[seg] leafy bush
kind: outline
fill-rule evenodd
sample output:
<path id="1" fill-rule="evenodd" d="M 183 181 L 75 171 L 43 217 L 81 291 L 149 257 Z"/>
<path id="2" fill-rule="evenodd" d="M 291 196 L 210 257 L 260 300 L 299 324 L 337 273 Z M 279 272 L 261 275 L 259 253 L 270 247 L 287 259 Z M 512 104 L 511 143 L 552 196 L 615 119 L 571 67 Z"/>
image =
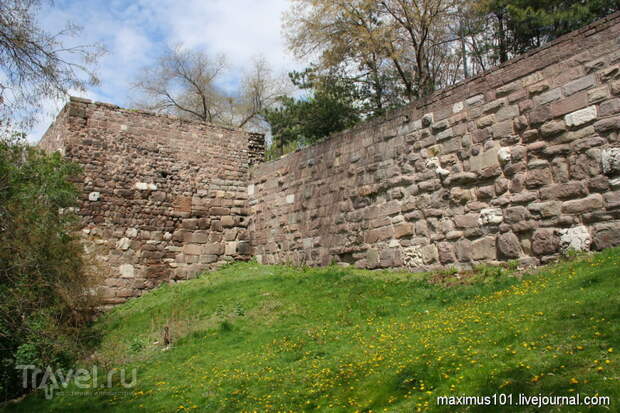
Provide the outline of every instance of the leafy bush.
<path id="1" fill-rule="evenodd" d="M 35 365 L 39 367 L 66 367 L 77 357 L 84 339 L 85 328 L 94 297 L 88 293 L 92 277 L 87 273 L 82 246 L 76 234 L 78 220 L 72 209 L 77 205 L 77 188 L 68 180 L 80 172 L 77 166 L 62 159 L 59 154 L 48 155 L 17 138 L 0 138 L 0 398 L 6 400 L 21 395 L 29 389 L 22 389 L 21 376 L 15 365 Z"/>

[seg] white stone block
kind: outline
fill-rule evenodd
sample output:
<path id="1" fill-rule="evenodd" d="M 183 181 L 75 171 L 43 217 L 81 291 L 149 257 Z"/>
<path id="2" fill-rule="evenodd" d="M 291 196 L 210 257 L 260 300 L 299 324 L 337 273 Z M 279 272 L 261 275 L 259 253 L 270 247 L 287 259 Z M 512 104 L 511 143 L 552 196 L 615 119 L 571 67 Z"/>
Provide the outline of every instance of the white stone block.
<path id="1" fill-rule="evenodd" d="M 596 107 L 597 106 L 593 105 L 586 108 L 565 115 L 565 121 L 567 126 L 570 127 L 579 126 L 587 123 L 597 118 L 597 112 Z"/>
<path id="2" fill-rule="evenodd" d="M 255 192 L 255 186 L 254 184 L 250 184 L 248 187 L 248 194 L 249 196 L 253 196 Z"/>
<path id="3" fill-rule="evenodd" d="M 130 264 L 124 264 L 119 267 L 119 272 L 122 278 L 134 278 L 135 274 L 134 266 Z"/>
<path id="4" fill-rule="evenodd" d="M 498 152 L 498 157 L 500 161 L 500 162 L 505 163 L 509 162 L 511 159 L 511 148 L 501 147 Z"/>
<path id="5" fill-rule="evenodd" d="M 560 245 L 563 252 L 565 253 L 571 250 L 576 251 L 589 251 L 592 239 L 588 229 L 584 226 L 572 227 L 574 228 L 560 230 Z"/>
<path id="6" fill-rule="evenodd" d="M 465 101 L 468 106 L 470 106 L 478 104 L 484 101 L 484 96 L 483 94 L 479 94 L 469 98 Z"/>
<path id="7" fill-rule="evenodd" d="M 89 201 L 97 201 L 99 200 L 101 195 L 100 194 L 99 192 L 91 192 L 88 197 Z"/>
<path id="8" fill-rule="evenodd" d="M 601 158 L 603 173 L 609 175 L 620 172 L 620 148 L 609 148 L 602 151 Z"/>
<path id="9" fill-rule="evenodd" d="M 454 104 L 452 109 L 453 113 L 457 113 L 463 110 L 464 108 L 464 102 L 461 101 Z"/>
<path id="10" fill-rule="evenodd" d="M 236 254 L 237 250 L 237 242 L 227 242 L 225 246 L 225 255 L 231 256 Z"/>
<path id="11" fill-rule="evenodd" d="M 125 251 L 126 250 L 130 248 L 131 242 L 128 238 L 124 237 L 125 238 L 121 238 L 116 244 L 116 246 L 117 248 Z"/>
<path id="12" fill-rule="evenodd" d="M 133 238 L 137 237 L 138 233 L 138 230 L 135 228 L 128 228 L 125 233 L 126 236 L 130 238 Z"/>
<path id="13" fill-rule="evenodd" d="M 480 225 L 497 225 L 503 222 L 503 214 L 501 209 L 497 208 L 487 208 L 481 210 L 480 215 L 479 221 Z"/>
<path id="14" fill-rule="evenodd" d="M 157 190 L 157 186 L 156 184 L 140 182 L 138 182 L 134 184 L 134 188 L 140 190 L 144 190 L 142 191 L 149 190 L 153 191 Z"/>
<path id="15" fill-rule="evenodd" d="M 287 203 L 289 204 L 293 204 L 295 201 L 295 195 L 293 194 L 289 194 L 291 195 L 287 195 L 286 200 Z"/>

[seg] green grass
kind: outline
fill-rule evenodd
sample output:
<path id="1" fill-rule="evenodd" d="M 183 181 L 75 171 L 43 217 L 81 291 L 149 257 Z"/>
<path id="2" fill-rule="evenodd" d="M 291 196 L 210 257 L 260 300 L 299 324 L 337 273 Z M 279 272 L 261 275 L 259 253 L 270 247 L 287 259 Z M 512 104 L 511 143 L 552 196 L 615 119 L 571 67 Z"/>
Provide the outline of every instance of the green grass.
<path id="1" fill-rule="evenodd" d="M 216 412 L 265 411 L 499 411 L 498 407 L 437 407 L 435 400 L 438 395 L 491 395 L 495 393 L 537 395 L 604 395 L 612 398 L 611 408 L 590 411 L 620 411 L 620 248 L 554 265 L 520 277 L 509 276 L 511 270 L 484 267 L 466 277 L 449 271 L 436 275 L 365 271 L 333 267 L 315 269 L 257 265 L 253 263 L 235 264 L 185 283 L 163 287 L 114 309 L 95 325 L 102 338 L 86 365 L 138 368 L 138 384 L 129 390 L 115 384 L 116 395 L 58 395 L 48 402 L 38 393 L 11 407 L 9 411 L 106 412 L 146 411 L 153 412 L 200 411 Z M 501 411 L 584 411 L 584 407 L 518 408 Z M 169 326 L 174 344 L 166 351 L 161 342 L 164 325 Z"/>

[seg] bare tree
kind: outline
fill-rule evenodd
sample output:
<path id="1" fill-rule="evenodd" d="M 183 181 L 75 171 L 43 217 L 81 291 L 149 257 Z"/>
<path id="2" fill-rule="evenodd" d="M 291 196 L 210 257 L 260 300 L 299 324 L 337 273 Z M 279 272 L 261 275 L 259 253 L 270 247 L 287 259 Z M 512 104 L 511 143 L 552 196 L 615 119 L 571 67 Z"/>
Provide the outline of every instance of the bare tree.
<path id="1" fill-rule="evenodd" d="M 254 57 L 250 70 L 244 74 L 241 84 L 241 92 L 237 106 L 238 114 L 236 122 L 238 127 L 251 126 L 263 121 L 261 115 L 265 110 L 274 106 L 278 101 L 278 97 L 289 94 L 289 82 L 282 76 L 275 76 L 272 70 L 264 57 Z"/>
<path id="2" fill-rule="evenodd" d="M 219 119 L 221 115 L 221 94 L 216 90 L 215 81 L 227 65 L 224 56 L 219 56 L 213 60 L 205 54 L 184 49 L 179 45 L 159 58 L 153 67 L 145 69 L 141 78 L 133 84 L 143 95 L 144 100 L 140 106 L 155 111 L 172 113 L 209 122 Z"/>
<path id="3" fill-rule="evenodd" d="M 136 106 L 162 113 L 168 113 L 191 119 L 241 128 L 251 128 L 261 121 L 260 116 L 264 109 L 274 104 L 277 97 L 287 93 L 284 83 L 275 77 L 264 58 L 255 58 L 250 70 L 242 76 L 240 92 L 233 94 L 226 94 L 218 84 L 229 68 L 223 55 L 212 58 L 203 52 L 186 49 L 179 45 L 165 53 L 152 68 L 145 68 L 141 76 L 133 85 L 139 94 L 134 100 Z"/>
<path id="4" fill-rule="evenodd" d="M 41 8 L 41 0 L 1 0 L 0 5 L 0 117 L 5 123 L 10 119 L 21 127 L 26 127 L 33 122 L 42 100 L 49 98 L 55 99 L 65 97 L 70 90 L 83 90 L 88 86 L 98 84 L 99 80 L 91 68 L 95 62 L 105 51 L 100 44 L 66 46 L 67 41 L 80 33 L 81 27 L 68 23 L 62 31 L 55 33 L 48 33 L 38 25 L 37 15 Z"/>

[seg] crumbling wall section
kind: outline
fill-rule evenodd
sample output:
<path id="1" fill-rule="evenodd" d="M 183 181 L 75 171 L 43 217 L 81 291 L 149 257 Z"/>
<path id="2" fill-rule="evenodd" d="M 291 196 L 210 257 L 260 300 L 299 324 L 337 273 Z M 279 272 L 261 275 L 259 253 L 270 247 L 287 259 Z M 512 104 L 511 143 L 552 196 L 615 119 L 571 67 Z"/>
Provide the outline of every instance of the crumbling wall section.
<path id="1" fill-rule="evenodd" d="M 257 258 L 264 263 L 303 263 L 317 265 L 335 262 L 366 268 L 404 267 L 413 270 L 451 266 L 468 267 L 478 263 L 517 260 L 523 264 L 538 264 L 550 261 L 569 249 L 600 249 L 620 244 L 620 14 L 615 14 L 479 76 L 388 115 L 335 136 L 319 144 L 253 168 L 248 193 L 250 198 L 251 240 Z"/>
<path id="2" fill-rule="evenodd" d="M 60 150 L 68 158 L 80 164 L 84 170 L 79 182 L 82 192 L 79 213 L 83 221 L 85 239 L 100 252 L 99 258 L 108 272 L 103 291 L 107 304 L 116 304 L 165 282 L 190 278 L 201 271 L 233 260 L 250 258 L 247 199 L 247 174 L 249 165 L 263 158 L 263 136 L 197 122 L 191 122 L 77 98 L 72 98 L 38 145 L 48 151 Z"/>

